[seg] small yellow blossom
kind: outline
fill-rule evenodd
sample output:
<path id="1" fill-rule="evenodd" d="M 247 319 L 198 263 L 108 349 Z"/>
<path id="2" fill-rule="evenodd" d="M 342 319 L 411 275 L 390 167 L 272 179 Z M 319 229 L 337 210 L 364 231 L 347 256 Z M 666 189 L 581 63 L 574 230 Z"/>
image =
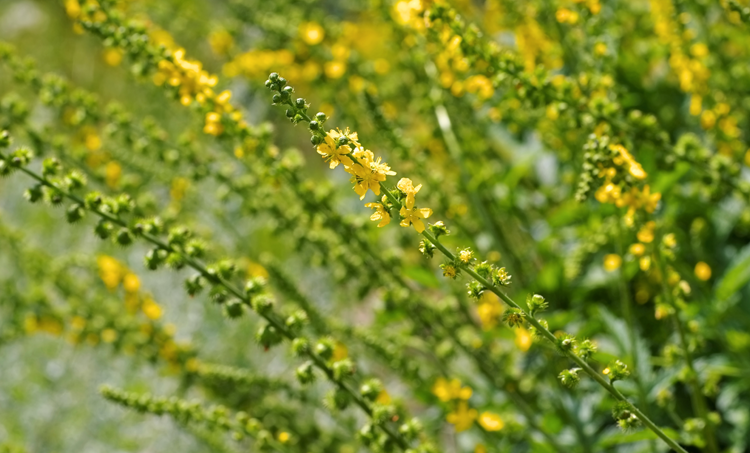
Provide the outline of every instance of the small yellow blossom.
<path id="1" fill-rule="evenodd" d="M 348 155 L 352 153 L 352 148 L 346 145 L 339 146 L 339 140 L 342 136 L 347 138 L 349 142 L 356 148 L 360 147 L 357 134 L 356 132 L 350 132 L 348 128 L 344 131 L 338 130 L 330 130 L 326 136 L 323 143 L 319 144 L 316 149 L 318 153 L 329 163 L 329 168 L 334 170 L 340 163 L 347 167 L 351 167 L 353 162 Z"/>
<path id="2" fill-rule="evenodd" d="M 126 292 L 134 293 L 138 291 L 140 287 L 140 281 L 136 274 L 131 273 L 127 273 L 123 278 L 123 287 Z"/>
<path id="3" fill-rule="evenodd" d="M 477 444 L 474 449 L 474 453 L 487 453 L 487 448 L 482 444 Z"/>
<path id="4" fill-rule="evenodd" d="M 151 320 L 155 320 L 159 319 L 162 315 L 162 310 L 160 306 L 156 302 L 149 298 L 144 301 L 142 308 L 143 313 Z"/>
<path id="5" fill-rule="evenodd" d="M 610 149 L 619 153 L 618 157 L 622 159 L 624 165 L 626 165 L 630 174 L 635 178 L 640 180 L 645 179 L 647 175 L 640 164 L 634 158 L 623 145 L 610 145 Z M 617 164 L 617 158 L 616 161 Z"/>
<path id="6" fill-rule="evenodd" d="M 284 432 L 280 432 L 277 437 L 280 443 L 281 442 L 283 444 L 288 442 L 290 438 L 290 434 L 288 432 L 282 431 Z"/>
<path id="7" fill-rule="evenodd" d="M 347 167 L 347 171 L 352 174 L 352 181 L 355 185 L 354 190 L 360 196 L 360 200 L 364 198 L 368 190 L 372 190 L 376 195 L 380 195 L 380 182 L 385 181 L 387 175 L 396 175 L 385 162 L 381 163 L 381 157 L 375 158 L 372 152 L 361 147 L 358 147 L 353 154 L 358 163 Z"/>
<path id="8" fill-rule="evenodd" d="M 504 423 L 498 414 L 493 413 L 489 412 L 483 412 L 479 417 L 479 424 L 487 431 L 499 431 L 504 427 Z"/>
<path id="9" fill-rule="evenodd" d="M 453 379 L 449 381 L 447 379 L 440 377 L 436 381 L 432 388 L 432 393 L 445 403 L 455 399 L 468 400 L 473 393 L 471 388 L 467 386 L 463 387 L 461 385 L 461 381 L 457 379 Z"/>
<path id="10" fill-rule="evenodd" d="M 410 210 L 414 207 L 416 194 L 418 193 L 422 186 L 421 184 L 415 187 L 413 185 L 411 179 L 407 178 L 401 178 L 397 184 L 397 188 L 406 195 L 405 206 Z"/>
<path id="11" fill-rule="evenodd" d="M 409 210 L 404 206 L 400 209 L 400 214 L 403 218 L 400 223 L 403 228 L 412 225 L 418 233 L 422 233 L 426 229 L 422 220 L 430 217 L 433 213 L 430 208 L 414 208 Z"/>
<path id="12" fill-rule="evenodd" d="M 346 71 L 346 63 L 339 61 L 329 61 L 324 64 L 324 71 L 327 77 L 331 79 L 337 79 L 343 76 Z"/>
<path id="13" fill-rule="evenodd" d="M 375 221 L 381 220 L 380 221 L 377 226 L 379 227 L 383 227 L 390 223 L 391 217 L 389 211 L 385 208 L 384 204 L 385 200 L 383 200 L 383 203 L 375 203 L 377 202 L 370 203 L 366 203 L 364 207 L 375 209 L 375 212 L 370 216 L 370 220 Z"/>
<path id="14" fill-rule="evenodd" d="M 640 243 L 635 243 L 630 246 L 629 250 L 632 255 L 639 257 L 641 256 L 645 253 L 646 249 L 644 245 Z"/>
<path id="15" fill-rule="evenodd" d="M 561 8 L 556 11 L 555 18 L 560 23 L 564 23 L 575 24 L 578 20 L 579 16 L 577 12 L 571 10 L 566 8 Z"/>
<path id="16" fill-rule="evenodd" d="M 443 276 L 453 279 L 455 279 L 457 274 L 456 268 L 452 265 L 444 265 L 446 266 L 442 266 L 443 272 Z"/>
<path id="17" fill-rule="evenodd" d="M 454 425 L 456 432 L 461 432 L 467 430 L 472 426 L 478 415 L 478 412 L 474 409 L 469 409 L 468 405 L 465 401 L 461 401 L 453 412 L 449 413 L 446 418 L 448 422 Z"/>
<path id="18" fill-rule="evenodd" d="M 712 272 L 711 267 L 706 263 L 700 260 L 695 267 L 694 272 L 697 278 L 703 281 L 707 281 L 711 278 Z"/>
<path id="19" fill-rule="evenodd" d="M 459 252 L 459 259 L 464 263 L 468 264 L 473 258 L 473 253 L 474 252 L 469 249 L 464 249 Z"/>
<path id="20" fill-rule="evenodd" d="M 649 221 L 638 231 L 637 236 L 638 240 L 643 243 L 650 243 L 654 240 L 654 236 L 655 222 L 653 221 Z"/>
<path id="21" fill-rule="evenodd" d="M 384 389 L 377 395 L 376 401 L 377 403 L 387 405 L 385 404 L 390 404 L 392 400 L 388 392 Z"/>
<path id="22" fill-rule="evenodd" d="M 101 338 L 104 343 L 110 343 L 114 342 L 117 338 L 117 333 L 114 329 L 108 328 L 109 329 L 104 329 L 101 334 Z"/>
<path id="23" fill-rule="evenodd" d="M 114 48 L 107 48 L 103 54 L 103 58 L 106 63 L 110 66 L 116 67 L 120 65 L 123 59 L 123 54 L 121 50 Z"/>
<path id="24" fill-rule="evenodd" d="M 607 46 L 605 43 L 599 42 L 594 47 L 594 53 L 598 56 L 603 56 L 606 54 L 607 50 Z"/>
<path id="25" fill-rule="evenodd" d="M 609 272 L 611 272 L 620 268 L 622 263 L 622 259 L 619 255 L 615 254 L 609 254 L 604 257 L 604 269 Z"/>
<path id="26" fill-rule="evenodd" d="M 342 360 L 348 357 L 348 349 L 346 345 L 340 342 L 336 342 L 334 347 L 333 354 L 331 360 L 336 361 Z"/>
<path id="27" fill-rule="evenodd" d="M 515 330 L 515 344 L 523 353 L 529 350 L 533 342 L 533 339 L 530 332 L 526 328 L 520 327 Z"/>
<path id="28" fill-rule="evenodd" d="M 639 266 L 641 270 L 645 272 L 649 270 L 651 265 L 651 260 L 650 256 L 644 256 L 640 258 L 639 262 Z"/>
<path id="29" fill-rule="evenodd" d="M 323 28 L 318 24 L 314 22 L 303 23 L 300 27 L 300 36 L 304 42 L 310 45 L 314 45 L 319 44 L 323 40 L 325 36 L 325 32 Z"/>
<path id="30" fill-rule="evenodd" d="M 669 233 L 663 237 L 663 244 L 670 248 L 674 248 L 677 244 L 674 233 Z"/>

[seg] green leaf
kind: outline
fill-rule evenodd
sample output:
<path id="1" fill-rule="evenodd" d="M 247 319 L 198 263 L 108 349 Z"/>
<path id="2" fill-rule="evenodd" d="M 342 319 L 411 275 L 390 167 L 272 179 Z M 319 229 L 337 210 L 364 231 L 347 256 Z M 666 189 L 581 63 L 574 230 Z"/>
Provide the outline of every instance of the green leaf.
<path id="1" fill-rule="evenodd" d="M 719 300 L 723 301 L 728 299 L 743 288 L 750 280 L 750 245 L 748 245 L 733 259 L 721 280 L 717 283 L 715 291 L 716 296 Z"/>
<path id="2" fill-rule="evenodd" d="M 436 288 L 440 286 L 440 282 L 433 272 L 423 267 L 413 266 L 403 268 L 403 272 L 407 277 L 412 279 L 424 286 L 431 288 Z"/>

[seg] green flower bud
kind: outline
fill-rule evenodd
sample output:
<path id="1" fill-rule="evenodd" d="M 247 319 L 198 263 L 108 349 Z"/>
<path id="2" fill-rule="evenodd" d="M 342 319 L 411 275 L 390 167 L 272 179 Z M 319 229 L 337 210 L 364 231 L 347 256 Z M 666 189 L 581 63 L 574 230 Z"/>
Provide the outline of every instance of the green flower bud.
<path id="1" fill-rule="evenodd" d="M 228 318 L 235 319 L 241 317 L 244 313 L 244 304 L 241 300 L 237 299 L 233 299 L 228 301 L 223 305 L 223 309 L 224 313 Z"/>
<path id="2" fill-rule="evenodd" d="M 324 404 L 327 408 L 333 412 L 343 410 L 347 408 L 351 401 L 351 397 L 349 393 L 338 388 L 335 388 L 330 390 L 324 399 Z"/>
<path id="3" fill-rule="evenodd" d="M 563 385 L 569 388 L 573 388 L 577 386 L 580 381 L 580 377 L 577 373 L 582 369 L 578 368 L 573 368 L 569 370 L 563 370 L 558 376 L 558 377 Z"/>
<path id="4" fill-rule="evenodd" d="M 43 192 L 42 187 L 44 187 L 40 185 L 36 185 L 24 191 L 24 198 L 32 203 L 36 203 L 43 198 Z"/>
<path id="5" fill-rule="evenodd" d="M 274 94 L 272 97 L 272 101 L 274 104 L 278 104 L 281 103 L 282 99 L 281 95 L 279 94 Z"/>
<path id="6" fill-rule="evenodd" d="M 316 120 L 321 124 L 325 123 L 327 120 L 328 119 L 326 114 L 322 112 L 318 112 L 315 117 Z"/>
<path id="7" fill-rule="evenodd" d="M 12 141 L 10 134 L 7 130 L 4 130 L 0 132 L 0 149 L 9 147 Z"/>
<path id="8" fill-rule="evenodd" d="M 76 203 L 77 204 L 73 204 L 67 209 L 66 214 L 67 221 L 70 223 L 74 223 L 80 220 L 84 217 L 85 213 L 84 209 L 81 205 Z"/>
<path id="9" fill-rule="evenodd" d="M 300 365 L 296 370 L 296 376 L 301 384 L 307 384 L 312 383 L 315 379 L 314 369 L 312 361 L 308 361 Z"/>
<path id="10" fill-rule="evenodd" d="M 132 233 L 126 228 L 121 228 L 115 237 L 115 242 L 122 246 L 127 246 L 133 243 L 134 239 Z"/>
<path id="11" fill-rule="evenodd" d="M 360 388 L 360 394 L 367 400 L 372 402 L 375 401 L 383 390 L 383 386 L 379 379 L 369 379 L 363 383 Z"/>
<path id="12" fill-rule="evenodd" d="M 300 337 L 296 338 L 292 341 L 292 351 L 294 355 L 298 357 L 306 354 L 309 350 L 309 341 L 305 338 Z"/>
<path id="13" fill-rule="evenodd" d="M 269 80 L 274 83 L 277 83 L 279 80 L 279 74 L 275 72 L 272 72 L 269 76 Z"/>
<path id="14" fill-rule="evenodd" d="M 309 123 L 309 126 L 308 126 L 311 131 L 318 131 L 320 128 L 319 122 L 314 120 Z"/>
<path id="15" fill-rule="evenodd" d="M 611 382 L 625 379 L 630 376 L 630 372 L 626 364 L 619 360 L 616 360 L 603 370 L 603 374 L 607 375 Z"/>
<path id="16" fill-rule="evenodd" d="M 185 286 L 186 290 L 190 296 L 194 296 L 203 290 L 205 283 L 205 279 L 199 273 L 185 280 Z M 154 252 L 163 252 L 163 250 L 157 250 Z"/>
<path id="17" fill-rule="evenodd" d="M 42 176 L 46 178 L 57 175 L 62 169 L 62 165 L 58 159 L 54 158 L 47 158 L 43 161 L 42 168 Z"/>
<path id="18" fill-rule="evenodd" d="M 530 312 L 532 316 L 539 312 L 546 310 L 548 308 L 548 304 L 543 296 L 536 294 L 527 296 L 527 303 Z"/>
<path id="19" fill-rule="evenodd" d="M 321 357 L 325 360 L 330 360 L 333 355 L 334 349 L 333 341 L 329 339 L 322 339 L 318 341 L 315 347 L 315 352 Z"/>
<path id="20" fill-rule="evenodd" d="M 444 235 L 449 235 L 450 233 L 443 221 L 439 221 L 434 224 L 430 224 L 428 228 L 430 232 L 434 235 L 436 239 Z"/>
<path id="21" fill-rule="evenodd" d="M 274 300 L 272 296 L 265 294 L 260 294 L 251 298 L 251 306 L 254 311 L 261 315 L 269 313 L 272 309 L 274 304 Z"/>
<path id="22" fill-rule="evenodd" d="M 267 284 L 266 280 L 262 277 L 255 277 L 247 281 L 245 285 L 245 292 L 248 297 L 252 297 L 256 295 L 260 294 L 264 291 Z"/>
<path id="23" fill-rule="evenodd" d="M 261 326 L 256 334 L 256 340 L 266 349 L 276 345 L 282 341 L 282 337 L 281 336 L 276 328 L 268 324 Z"/>
<path id="24" fill-rule="evenodd" d="M 354 374 L 355 368 L 354 363 L 350 359 L 346 358 L 341 360 L 334 362 L 332 366 L 334 377 L 336 380 L 340 381 L 349 376 Z"/>
<path id="25" fill-rule="evenodd" d="M 102 239 L 106 239 L 110 237 L 114 230 L 112 223 L 106 220 L 102 219 L 97 224 L 95 228 L 95 233 L 98 237 Z"/>

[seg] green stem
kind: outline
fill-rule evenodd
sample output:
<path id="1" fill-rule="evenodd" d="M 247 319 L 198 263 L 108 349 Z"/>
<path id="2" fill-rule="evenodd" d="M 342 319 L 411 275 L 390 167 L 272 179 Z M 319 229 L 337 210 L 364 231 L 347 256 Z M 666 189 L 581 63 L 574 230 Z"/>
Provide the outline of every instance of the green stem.
<path id="1" fill-rule="evenodd" d="M 638 408 L 624 397 L 622 393 L 618 390 L 599 373 L 590 366 L 586 361 L 570 351 L 561 350 L 562 353 L 575 362 L 578 366 L 616 399 L 627 404 L 629 408 L 638 418 L 646 426 L 674 450 L 680 453 L 687 453 L 681 446 L 667 435 Z M 503 300 L 508 306 L 522 311 L 526 319 L 539 333 L 553 344 L 558 344 L 555 336 L 535 318 L 531 314 L 526 306 L 522 307 L 506 294 L 486 279 L 478 274 L 467 265 L 461 265 L 464 271 Z M 421 234 L 428 240 L 450 260 L 455 263 L 456 257 L 428 231 L 424 230 Z M 381 187 L 395 207 L 401 208 L 401 204 L 381 182 Z"/>
<path id="2" fill-rule="evenodd" d="M 679 308 L 669 287 L 667 281 L 666 269 L 659 250 L 656 250 L 654 254 L 654 261 L 661 276 L 661 282 L 662 292 L 667 302 L 672 308 L 674 312 L 672 316 L 683 353 L 685 364 L 688 369 L 688 385 L 690 389 L 691 402 L 696 415 L 704 421 L 704 432 L 708 451 L 712 453 L 718 453 L 719 450 L 713 429 L 708 414 L 709 412 L 707 402 L 701 388 L 697 373 L 684 326 L 679 317 Z"/>
<path id="3" fill-rule="evenodd" d="M 186 264 L 198 272 L 210 281 L 222 286 L 230 293 L 250 306 L 251 302 L 248 296 L 242 291 L 218 275 L 212 275 L 206 267 L 193 258 L 156 237 L 147 233 L 141 233 L 140 237 L 158 247 L 167 251 L 181 255 Z M 372 417 L 372 409 L 360 394 L 343 381 L 335 378 L 333 371 L 326 363 L 324 359 L 312 351 L 308 349 L 305 354 L 327 377 L 331 382 L 351 396 L 356 405 L 360 407 L 368 416 Z M 49 187 L 58 192 L 63 196 L 85 207 L 84 201 L 78 197 L 62 190 L 46 179 L 23 167 L 20 170 L 43 185 Z M 268 313 L 258 313 L 263 318 L 279 332 L 289 340 L 295 339 L 296 335 L 280 320 Z M 384 432 L 404 450 L 410 449 L 409 443 L 389 425 L 378 425 Z M 98 216 L 124 228 L 129 228 L 126 222 L 110 214 L 95 209 L 85 208 Z"/>

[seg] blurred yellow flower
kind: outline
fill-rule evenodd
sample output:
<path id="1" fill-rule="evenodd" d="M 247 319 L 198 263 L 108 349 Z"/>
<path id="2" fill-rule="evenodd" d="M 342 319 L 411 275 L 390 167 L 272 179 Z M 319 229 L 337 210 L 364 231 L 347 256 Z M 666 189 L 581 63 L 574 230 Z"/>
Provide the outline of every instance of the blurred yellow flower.
<path id="1" fill-rule="evenodd" d="M 706 263 L 700 260 L 695 267 L 694 272 L 697 278 L 703 281 L 707 281 L 711 278 L 712 272 L 711 267 Z"/>

